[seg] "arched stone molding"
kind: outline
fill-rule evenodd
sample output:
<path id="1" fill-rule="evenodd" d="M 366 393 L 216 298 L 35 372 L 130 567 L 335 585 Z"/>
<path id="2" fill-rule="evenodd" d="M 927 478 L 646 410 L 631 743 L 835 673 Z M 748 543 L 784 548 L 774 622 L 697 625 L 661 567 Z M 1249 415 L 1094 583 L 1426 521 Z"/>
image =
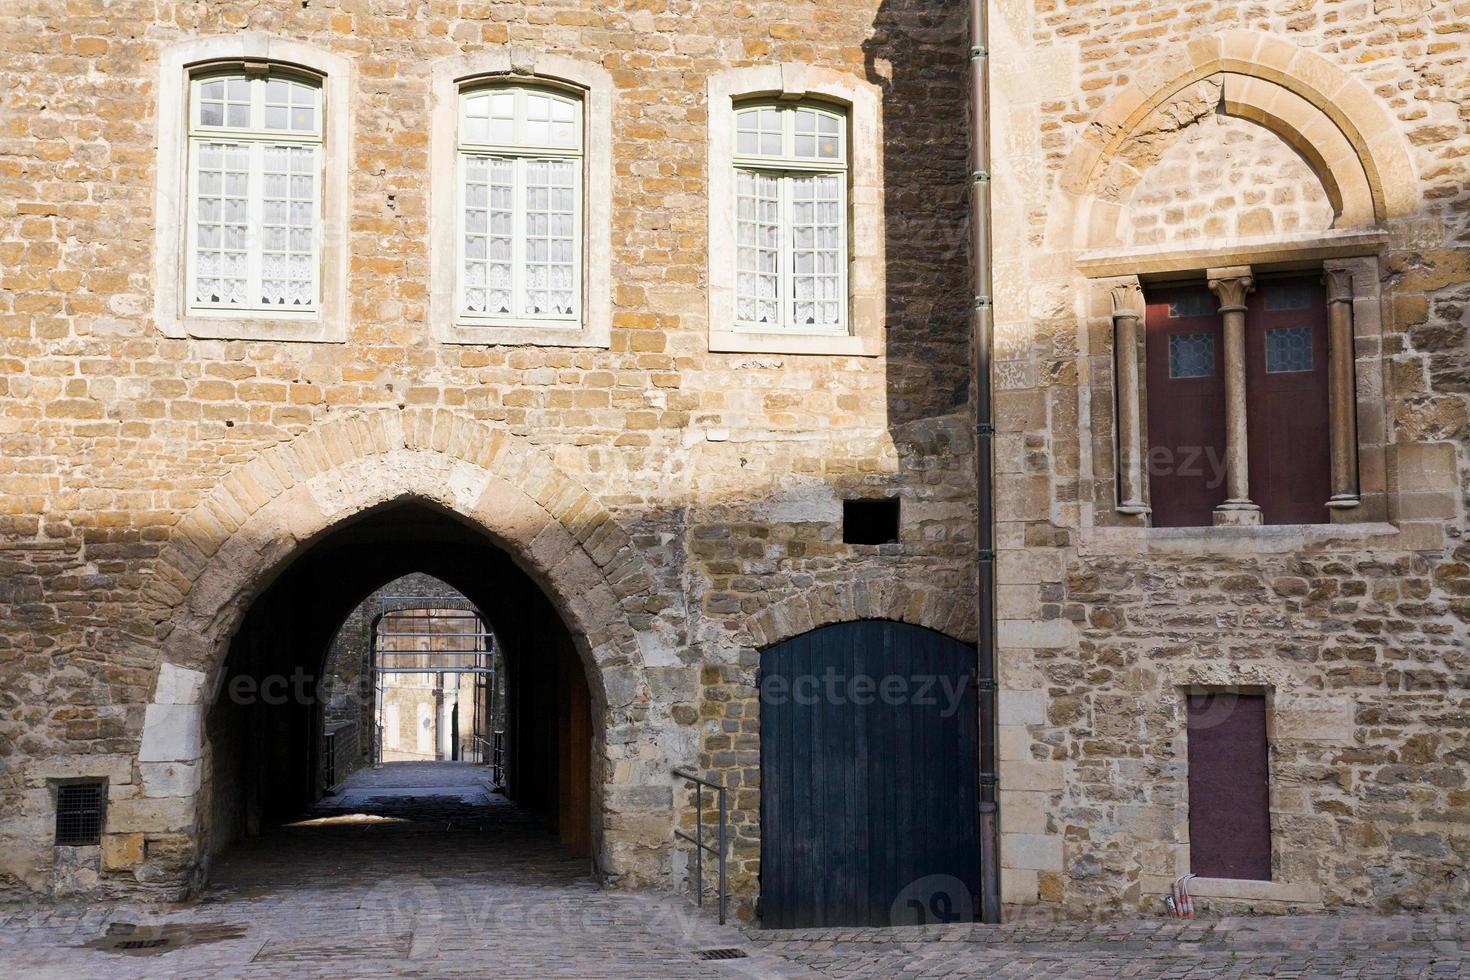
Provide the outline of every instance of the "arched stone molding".
<path id="1" fill-rule="evenodd" d="M 887 619 L 925 627 L 968 643 L 974 643 L 978 635 L 978 610 L 972 594 L 894 579 L 875 579 L 817 585 L 766 607 L 751 618 L 749 629 L 752 645 L 762 649 L 825 625 L 861 619 Z"/>
<path id="2" fill-rule="evenodd" d="M 1394 117 L 1367 88 L 1326 59 L 1261 31 L 1229 31 L 1194 41 L 1150 60 L 1118 95 L 1092 119 L 1066 160 L 1059 183 L 1066 205 L 1057 212 L 1048 238 L 1062 248 L 1094 248 L 1115 245 L 1126 192 L 1140 176 L 1118 160 L 1121 149 L 1155 111 L 1195 84 L 1211 79 L 1220 82 L 1222 111 L 1264 125 L 1302 154 L 1319 177 L 1338 215 L 1334 225 L 1339 230 L 1370 228 L 1415 212 L 1420 201 L 1410 153 Z"/>
<path id="3" fill-rule="evenodd" d="M 204 715 L 222 682 L 229 644 L 253 601 L 303 548 L 355 516 L 396 501 L 419 500 L 444 508 L 503 548 L 545 591 L 578 645 L 600 722 L 599 741 L 606 749 L 634 743 L 656 698 L 644 669 L 643 654 L 628 614 L 648 610 L 655 583 L 640 551 L 594 495 L 556 467 L 548 452 L 488 425 L 440 409 L 374 411 L 327 421 L 239 466 L 177 523 L 146 591 L 172 626 L 162 643 L 155 695 L 146 710 L 140 751 L 145 797 L 156 798 L 167 820 L 142 819 L 130 832 L 197 836 L 197 805 L 205 752 Z M 650 801 L 668 793 L 667 760 L 642 753 L 633 761 L 602 754 L 604 778 L 593 794 L 604 802 L 604 811 L 650 810 Z M 604 820 L 593 823 L 602 867 L 608 875 L 650 880 L 659 873 L 657 862 L 648 860 L 649 842 Z"/>

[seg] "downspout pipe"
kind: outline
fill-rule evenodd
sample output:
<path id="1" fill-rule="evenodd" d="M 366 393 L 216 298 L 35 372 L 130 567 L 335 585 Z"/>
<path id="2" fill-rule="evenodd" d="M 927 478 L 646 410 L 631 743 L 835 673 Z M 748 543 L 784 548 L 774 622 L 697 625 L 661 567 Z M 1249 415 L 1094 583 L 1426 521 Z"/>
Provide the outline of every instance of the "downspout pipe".
<path id="1" fill-rule="evenodd" d="M 977 574 L 978 633 L 976 674 L 978 710 L 978 817 L 982 923 L 1001 922 L 996 709 L 997 697 L 996 660 L 996 554 L 994 492 L 994 417 L 992 401 L 993 318 L 993 281 L 991 221 L 991 160 L 989 115 L 988 0 L 969 0 L 970 129 L 971 143 L 970 245 L 975 287 L 973 314 L 973 390 L 975 399 L 978 533 Z"/>

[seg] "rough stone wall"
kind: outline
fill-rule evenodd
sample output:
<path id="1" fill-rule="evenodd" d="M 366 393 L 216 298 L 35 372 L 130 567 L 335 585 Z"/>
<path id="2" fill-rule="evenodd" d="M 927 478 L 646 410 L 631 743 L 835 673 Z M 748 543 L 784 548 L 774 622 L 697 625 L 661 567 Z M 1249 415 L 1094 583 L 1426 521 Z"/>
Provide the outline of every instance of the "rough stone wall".
<path id="1" fill-rule="evenodd" d="M 973 639 L 973 478 L 968 417 L 964 9 L 908 0 L 527 4 L 424 2 L 386 7 L 354 0 L 188 3 L 17 0 L 0 11 L 0 452 L 0 882 L 45 891 L 53 870 L 48 779 L 106 774 L 116 831 L 100 857 L 103 886 L 133 887 L 158 855 L 184 850 L 182 797 L 143 798 L 141 785 L 172 770 L 137 758 L 146 709 L 161 683 L 158 652 L 187 602 L 149 578 L 157 556 L 185 536 L 179 520 L 223 484 L 253 494 L 236 473 L 253 458 L 364 412 L 438 408 L 541 448 L 626 531 L 653 583 L 629 614 L 650 685 L 627 699 L 666 728 L 619 734 L 608 764 L 616 771 L 669 758 L 716 773 L 735 789 L 733 885 L 748 911 L 759 861 L 755 673 L 760 647 L 823 622 L 874 614 L 902 618 Z M 1317 901 L 1382 906 L 1465 905 L 1466 631 L 1470 546 L 1465 545 L 1468 288 L 1465 0 L 1276 0 L 1182 4 L 995 0 L 994 13 L 1000 484 L 1003 864 L 1006 899 L 1076 913 L 1156 905 L 1181 849 L 1180 687 L 1191 683 L 1270 685 L 1276 693 L 1273 814 L 1284 885 L 1262 907 Z M 1097 115 L 1170 53 L 1229 29 L 1267 33 L 1340 67 L 1390 113 L 1413 166 L 1384 179 L 1413 185 L 1418 208 L 1387 223 L 1381 334 L 1393 523 L 1378 530 L 1172 542 L 1104 534 L 1108 457 L 1090 438 L 1111 422 L 1103 387 L 1113 356 L 1075 268 L 1076 243 L 1052 240 L 1068 159 Z M 271 32 L 335 51 L 357 65 L 350 212 L 351 316 L 344 345 L 162 339 L 150 319 L 158 48 L 178 38 L 244 30 Z M 436 58 L 510 43 L 600 63 L 615 79 L 612 347 L 609 351 L 439 345 L 427 329 L 429 70 Z M 723 67 L 781 61 L 813 63 L 876 83 L 883 93 L 888 330 L 879 359 L 707 353 L 705 341 L 705 78 Z M 841 496 L 898 494 L 906 512 L 899 546 L 845 547 L 836 530 Z M 669 795 L 605 801 L 657 856 L 670 837 Z"/>
<path id="2" fill-rule="evenodd" d="M 991 5 L 996 84 L 997 313 L 1000 444 L 1002 852 L 1005 900 L 1078 915 L 1159 908 L 1171 878 L 1189 867 L 1183 690 L 1193 685 L 1269 690 L 1274 870 L 1271 884 L 1202 889 L 1206 908 L 1278 910 L 1319 905 L 1466 908 L 1470 842 L 1467 558 L 1467 397 L 1470 393 L 1467 131 L 1469 4 L 1447 0 L 1280 0 L 1167 4 L 1001 0 Z M 1077 271 L 1082 251 L 1113 232 L 1105 207 L 1133 203 L 1132 237 L 1100 247 L 1122 257 L 1130 247 L 1198 246 L 1186 236 L 1210 234 L 1219 248 L 1267 229 L 1250 218 L 1253 208 L 1270 208 L 1276 233 L 1304 209 L 1300 228 L 1320 227 L 1322 188 L 1311 173 L 1273 148 L 1280 141 L 1245 118 L 1212 118 L 1222 76 L 1206 77 L 1154 114 L 1127 124 L 1120 106 L 1148 96 L 1226 37 L 1227 56 L 1257 60 L 1310 91 L 1313 85 L 1351 111 L 1382 111 L 1390 122 L 1366 138 L 1402 149 L 1408 163 L 1381 174 L 1389 196 L 1403 190 L 1414 204 L 1378 221 L 1384 239 L 1376 301 L 1359 306 L 1359 353 L 1383 368 L 1382 398 L 1359 416 L 1362 439 L 1386 438 L 1385 462 L 1364 455 L 1365 481 L 1387 469 L 1388 520 L 1317 528 L 1153 532 L 1114 515 L 1112 312 L 1105 295 Z M 1094 224 L 1076 215 L 1078 146 L 1118 137 L 1122 149 L 1093 176 Z M 1217 194 L 1198 178 L 1207 166 L 1239 191 Z M 1339 86 L 1316 58 L 1354 83 Z M 1267 196 L 1250 186 L 1270 177 Z"/>
<path id="3" fill-rule="evenodd" d="M 1258 124 L 1213 113 L 1174 133 L 1166 151 L 1135 187 L 1129 205 L 1129 232 L 1124 239 L 1129 245 L 1200 244 L 1202 239 L 1227 239 L 1249 236 L 1301 234 L 1330 228 L 1333 216 L 1330 203 L 1307 163 L 1285 142 Z"/>
<path id="4" fill-rule="evenodd" d="M 162 801 L 143 796 L 138 742 L 159 675 L 159 649 L 187 601 L 149 577 L 159 553 L 186 537 L 177 523 L 253 458 L 362 412 L 440 408 L 542 449 L 629 534 L 653 580 L 648 599 L 627 600 L 652 689 L 625 695 L 645 717 L 679 719 L 610 747 L 618 772 L 670 758 L 754 782 L 748 727 L 737 764 L 713 756 L 727 738 L 700 667 L 754 682 L 750 612 L 839 583 L 908 581 L 960 609 L 969 604 L 970 444 L 965 423 L 968 277 L 964 252 L 963 18 L 917 0 L 843 0 L 833 3 L 413 3 L 385 6 L 348 0 L 182 3 L 23 0 L 0 9 L 0 50 L 6 67 L 0 145 L 0 553 L 0 843 L 0 880 L 43 891 L 52 858 L 47 780 L 74 772 L 111 774 L 110 830 L 150 856 L 187 850 L 187 784 Z M 246 30 L 265 32 L 325 48 L 354 62 L 352 174 L 348 194 L 351 313 L 343 345 L 163 339 L 151 319 L 158 50 L 177 39 Z M 611 71 L 616 89 L 613 159 L 613 325 L 610 351 L 438 344 L 427 325 L 429 73 L 437 58 L 512 44 L 589 60 Z M 815 64 L 877 84 L 883 95 L 888 329 L 880 358 L 710 355 L 705 341 L 706 77 L 725 67 L 785 61 Z M 907 510 L 902 544 L 884 553 L 841 545 L 836 529 L 842 495 L 902 495 Z M 608 801 L 656 857 L 671 839 L 670 796 Z M 134 887 L 140 865 L 106 864 L 103 885 Z M 741 841 L 740 888 L 753 884 L 755 836 Z M 754 823 L 754 796 L 743 796 L 741 820 Z"/>

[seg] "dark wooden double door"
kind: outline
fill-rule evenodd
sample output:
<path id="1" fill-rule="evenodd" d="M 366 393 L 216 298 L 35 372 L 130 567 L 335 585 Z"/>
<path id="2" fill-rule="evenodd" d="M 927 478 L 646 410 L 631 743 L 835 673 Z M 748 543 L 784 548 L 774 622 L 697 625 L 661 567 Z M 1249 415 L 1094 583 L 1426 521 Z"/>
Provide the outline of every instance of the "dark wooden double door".
<path id="1" fill-rule="evenodd" d="M 761 662 L 761 920 L 769 928 L 933 923 L 971 918 L 979 881 L 976 793 L 977 725 L 973 648 L 920 626 L 868 619 L 820 628 L 765 650 Z"/>

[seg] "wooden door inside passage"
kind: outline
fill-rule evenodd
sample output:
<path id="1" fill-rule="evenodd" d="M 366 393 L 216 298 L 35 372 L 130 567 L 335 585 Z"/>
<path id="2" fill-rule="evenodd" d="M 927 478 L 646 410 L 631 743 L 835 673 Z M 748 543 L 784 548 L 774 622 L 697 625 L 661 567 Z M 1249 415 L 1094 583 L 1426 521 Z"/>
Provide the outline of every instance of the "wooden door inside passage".
<path id="1" fill-rule="evenodd" d="M 1145 329 L 1147 420 L 1147 471 L 1153 527 L 1211 526 L 1214 509 L 1227 498 L 1223 323 L 1214 294 L 1202 284 L 1148 289 Z"/>
<path id="2" fill-rule="evenodd" d="M 581 660 L 568 637 L 559 646 L 559 668 L 561 695 L 558 702 L 558 830 L 561 841 L 575 857 L 589 857 L 592 852 L 591 817 L 591 753 L 592 731 L 590 697 Z"/>
<path id="3" fill-rule="evenodd" d="M 1326 523 L 1329 519 L 1326 503 L 1331 494 L 1330 451 L 1330 414 L 1328 384 L 1328 315 L 1325 288 L 1317 275 L 1262 280 L 1248 300 L 1246 339 L 1250 492 L 1253 500 L 1261 507 L 1266 524 Z"/>
<path id="4" fill-rule="evenodd" d="M 934 631 L 898 622 L 868 620 L 825 626 L 767 649 L 761 659 L 761 848 L 760 919 L 767 928 L 920 924 L 972 920 L 979 886 L 977 799 L 977 725 L 973 648 Z"/>

